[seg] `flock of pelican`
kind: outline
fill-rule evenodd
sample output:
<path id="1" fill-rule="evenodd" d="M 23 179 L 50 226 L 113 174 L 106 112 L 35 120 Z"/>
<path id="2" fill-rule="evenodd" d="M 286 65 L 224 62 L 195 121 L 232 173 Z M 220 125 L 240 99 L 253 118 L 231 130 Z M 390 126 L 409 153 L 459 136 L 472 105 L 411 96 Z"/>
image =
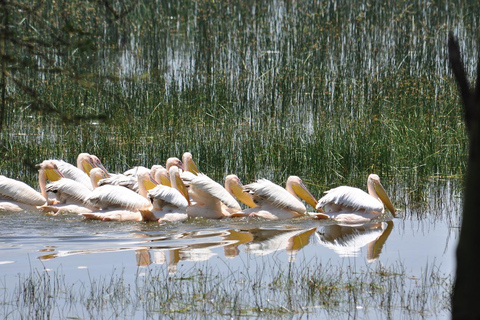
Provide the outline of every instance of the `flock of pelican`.
<path id="1" fill-rule="evenodd" d="M 244 186 L 236 175 L 227 175 L 223 186 L 199 171 L 190 152 L 185 152 L 181 159 L 169 158 L 164 165 L 155 165 L 150 168 L 142 167 L 135 167 L 121 174 L 109 173 L 95 155 L 84 153 L 78 154 L 76 166 L 60 160 L 46 160 L 38 165 L 39 192 L 23 182 L 0 175 L 0 211 L 8 211 L 39 210 L 56 214 L 63 213 L 76 213 L 88 219 L 108 221 L 184 221 L 190 217 L 217 219 L 229 217 L 259 217 L 271 220 L 293 218 L 307 216 L 316 219 L 330 219 L 343 224 L 362 224 L 385 214 L 385 205 L 395 217 L 395 209 L 376 174 L 371 174 L 367 181 L 367 193 L 358 188 L 342 186 L 326 191 L 326 195 L 317 201 L 298 176 L 290 176 L 284 188 L 264 178 Z M 308 212 L 303 201 L 315 209 L 315 212 Z"/>

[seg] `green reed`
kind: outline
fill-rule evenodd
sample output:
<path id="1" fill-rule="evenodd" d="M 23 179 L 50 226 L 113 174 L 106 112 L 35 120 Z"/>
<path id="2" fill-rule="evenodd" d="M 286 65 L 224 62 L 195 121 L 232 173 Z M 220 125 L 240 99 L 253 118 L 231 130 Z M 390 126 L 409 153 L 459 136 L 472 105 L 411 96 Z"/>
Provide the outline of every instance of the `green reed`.
<path id="1" fill-rule="evenodd" d="M 47 74 L 30 69 L 24 70 L 26 81 L 60 112 L 72 117 L 71 121 L 32 110 L 28 98 L 18 90 L 7 113 L 8 128 L 2 132 L 3 150 L 2 173 L 34 183 L 35 172 L 32 165 L 51 156 L 73 162 L 79 151 L 97 154 L 111 171 L 122 171 L 134 165 L 151 165 L 188 151 L 192 152 L 202 171 L 220 181 L 227 173 L 236 173 L 246 182 L 263 176 L 280 183 L 290 174 L 298 175 L 321 190 L 342 183 L 363 185 L 367 173 L 378 172 L 385 180 L 425 178 L 431 176 L 461 176 L 464 172 L 466 153 L 466 138 L 456 88 L 450 73 L 446 52 L 446 37 L 452 29 L 468 52 L 475 50 L 474 36 L 478 26 L 478 4 L 388 2 L 380 4 L 363 3 L 317 2 L 316 1 L 280 2 L 142 1 L 128 9 L 117 3 L 113 8 L 126 15 L 116 20 L 106 8 L 90 3 L 74 6 L 67 3 L 47 1 L 41 8 L 42 21 L 28 20 L 37 29 L 63 25 L 67 18 L 71 36 L 78 43 L 58 56 L 57 66 L 69 71 Z M 81 121 L 74 118 L 94 114 L 106 119 Z M 467 71 L 475 69 L 473 60 L 466 56 Z M 28 52 L 17 52 L 37 63 L 48 63 L 28 56 Z M 81 26 L 88 37 L 73 32 Z M 29 26 L 19 25 L 26 35 Z"/>

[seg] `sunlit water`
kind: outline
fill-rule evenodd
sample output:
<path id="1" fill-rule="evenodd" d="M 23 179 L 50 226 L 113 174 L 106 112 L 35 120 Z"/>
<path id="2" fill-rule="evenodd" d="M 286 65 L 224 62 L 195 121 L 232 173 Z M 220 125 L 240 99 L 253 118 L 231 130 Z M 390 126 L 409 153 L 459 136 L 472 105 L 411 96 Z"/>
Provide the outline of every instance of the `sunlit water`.
<path id="1" fill-rule="evenodd" d="M 36 213 L 0 213 L 0 269 L 2 290 L 11 294 L 21 277 L 32 272 L 57 272 L 65 275 L 68 282 L 82 281 L 88 283 L 94 278 L 122 273 L 126 282 L 133 282 L 149 270 L 166 269 L 166 274 L 185 273 L 194 268 L 212 267 L 222 273 L 237 272 L 231 270 L 247 270 L 251 275 L 266 265 L 287 266 L 290 262 L 300 266 L 317 264 L 352 268 L 358 272 L 367 272 L 379 264 L 386 267 L 400 265 L 404 269 L 406 278 L 413 283 L 424 276 L 426 270 L 433 267 L 445 276 L 454 275 L 454 251 L 457 243 L 460 202 L 456 197 L 446 198 L 449 192 L 439 188 L 432 191 L 424 210 L 403 208 L 400 212 L 402 216 L 391 221 L 381 221 L 357 227 L 349 227 L 333 225 L 323 221 L 300 219 L 288 221 L 268 221 L 257 219 L 227 219 L 219 221 L 191 220 L 184 223 L 160 225 L 155 223 L 86 221 L 75 215 L 52 216 Z M 445 315 L 422 315 L 428 318 L 449 318 Z"/>

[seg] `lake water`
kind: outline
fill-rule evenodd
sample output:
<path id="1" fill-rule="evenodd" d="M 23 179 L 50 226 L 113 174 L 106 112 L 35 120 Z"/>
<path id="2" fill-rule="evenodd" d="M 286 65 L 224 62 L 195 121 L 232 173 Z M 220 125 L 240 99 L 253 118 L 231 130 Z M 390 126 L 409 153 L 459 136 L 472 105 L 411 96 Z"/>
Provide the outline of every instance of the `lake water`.
<path id="1" fill-rule="evenodd" d="M 401 216 L 390 221 L 380 221 L 355 228 L 333 225 L 324 221 L 301 219 L 286 221 L 266 221 L 258 219 L 192 220 L 183 223 L 159 225 L 155 223 L 86 221 L 75 215 L 52 216 L 36 213 L 0 213 L 0 254 L 1 292 L 5 297 L 14 294 L 25 275 L 45 272 L 63 274 L 68 283 L 89 283 L 93 280 L 121 273 L 127 283 L 132 283 L 140 276 L 163 269 L 167 275 L 188 273 L 193 268 L 213 268 L 221 274 L 227 274 L 235 270 L 248 270 L 251 274 L 268 265 L 285 267 L 291 264 L 301 267 L 319 265 L 353 269 L 357 272 L 369 272 L 379 266 L 401 268 L 410 286 L 425 277 L 430 267 L 446 277 L 452 276 L 455 268 L 454 253 L 458 237 L 459 215 L 462 200 L 452 191 L 451 182 L 433 185 L 431 191 L 424 195 L 426 200 L 421 206 L 406 203 L 406 207 L 400 209 Z M 430 310 L 423 314 L 416 314 L 420 318 L 449 318 L 445 311 L 437 313 Z M 358 315 L 370 317 L 376 309 L 371 307 Z M 315 312 L 308 317 L 323 317 Z M 397 201 L 402 193 L 396 192 Z"/>

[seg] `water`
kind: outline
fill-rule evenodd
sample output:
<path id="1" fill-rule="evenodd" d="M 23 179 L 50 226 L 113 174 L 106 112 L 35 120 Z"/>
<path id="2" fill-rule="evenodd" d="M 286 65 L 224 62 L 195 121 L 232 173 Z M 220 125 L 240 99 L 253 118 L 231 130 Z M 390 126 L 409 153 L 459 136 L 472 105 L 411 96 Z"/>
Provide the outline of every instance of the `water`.
<path id="1" fill-rule="evenodd" d="M 44 273 L 64 275 L 64 281 L 88 287 L 101 279 L 109 279 L 116 276 L 122 277 L 125 285 L 133 285 L 141 279 L 147 279 L 150 274 L 158 272 L 165 277 L 187 275 L 194 270 L 211 270 L 227 278 L 245 271 L 254 277 L 266 274 L 273 277 L 276 269 L 301 268 L 326 268 L 325 272 L 339 268 L 347 274 L 377 273 L 378 268 L 386 268 L 402 274 L 405 290 L 412 290 L 434 270 L 436 275 L 451 280 L 455 266 L 454 253 L 457 241 L 460 204 L 451 186 L 453 182 L 430 185 L 432 191 L 426 196 L 427 202 L 416 208 L 411 204 L 399 210 L 401 217 L 388 221 L 378 221 L 358 227 L 348 227 L 304 218 L 286 221 L 269 221 L 247 218 L 218 220 L 191 219 L 183 223 L 160 225 L 156 223 L 84 221 L 81 217 L 72 215 L 54 216 L 36 213 L 0 213 L 0 259 L 1 285 L 4 297 L 13 295 L 27 275 Z M 448 318 L 448 311 L 432 307 L 421 314 L 408 314 L 414 318 Z M 358 305 L 357 316 L 385 315 L 377 306 Z M 309 312 L 311 318 L 324 317 L 322 309 Z M 392 315 L 401 316 L 404 310 L 397 306 Z M 447 296 L 449 288 L 436 288 Z M 140 308 L 135 315 L 142 312 Z"/>

